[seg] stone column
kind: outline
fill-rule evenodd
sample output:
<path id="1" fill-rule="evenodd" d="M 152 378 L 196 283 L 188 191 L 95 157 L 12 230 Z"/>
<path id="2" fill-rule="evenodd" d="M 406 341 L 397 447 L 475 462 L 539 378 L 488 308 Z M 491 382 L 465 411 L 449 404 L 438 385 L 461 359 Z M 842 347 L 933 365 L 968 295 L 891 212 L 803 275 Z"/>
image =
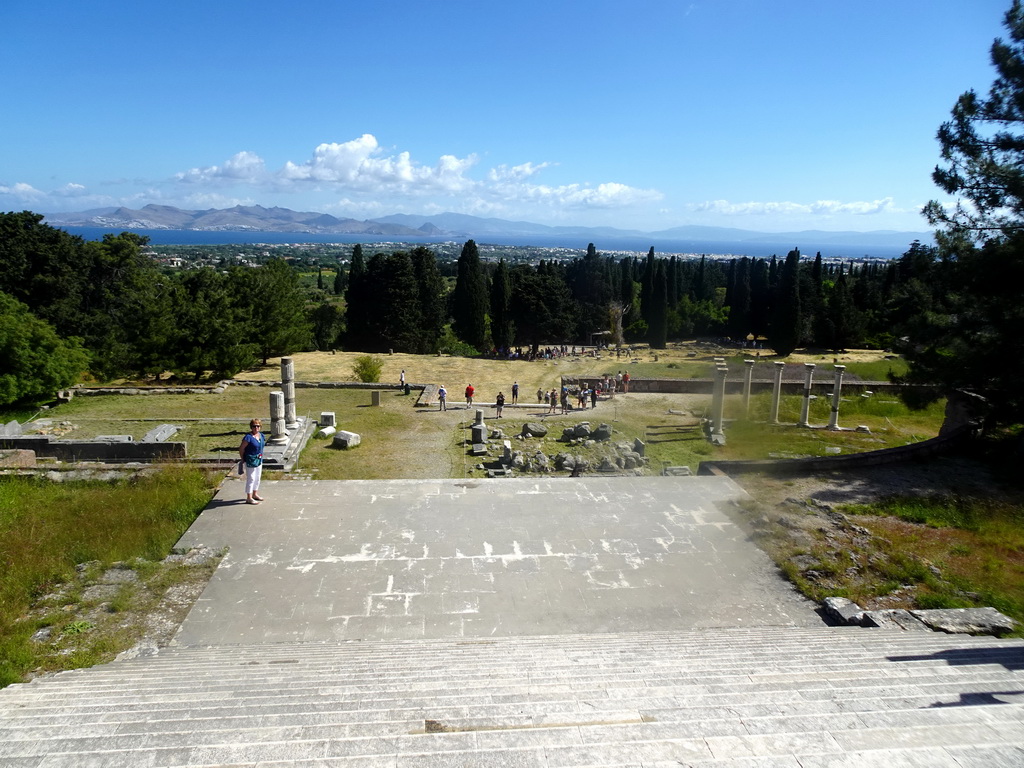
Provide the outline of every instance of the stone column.
<path id="1" fill-rule="evenodd" d="M 828 430 L 839 430 L 838 419 L 840 396 L 843 377 L 846 365 L 834 365 L 835 372 L 834 387 L 832 397 L 830 418 L 828 426 Z"/>
<path id="2" fill-rule="evenodd" d="M 755 360 L 751 359 L 744 360 L 745 365 L 743 399 L 745 416 L 749 414 L 749 410 L 752 381 L 752 376 Z"/>
<path id="3" fill-rule="evenodd" d="M 281 357 L 281 371 L 282 387 L 284 398 L 284 416 L 287 430 L 295 430 L 298 426 L 295 398 L 294 373 L 294 365 L 291 357 Z"/>
<path id="4" fill-rule="evenodd" d="M 783 375 L 786 363 L 782 361 L 774 361 L 775 369 L 771 408 L 769 419 L 770 424 L 779 424 L 779 412 L 781 393 Z"/>
<path id="5" fill-rule="evenodd" d="M 813 375 L 815 364 L 811 363 L 805 363 L 805 378 L 801 416 L 798 426 L 805 427 L 809 427 L 809 412 Z"/>
<path id="6" fill-rule="evenodd" d="M 726 383 L 728 368 L 724 365 L 716 368 L 716 375 L 714 388 L 713 411 L 713 434 L 718 435 L 724 435 L 724 406 Z"/>
<path id="7" fill-rule="evenodd" d="M 283 392 L 279 391 L 272 391 L 269 396 L 270 402 L 271 424 L 271 435 L 269 443 L 274 444 L 282 444 L 287 443 L 288 435 L 285 425 L 285 396 Z"/>

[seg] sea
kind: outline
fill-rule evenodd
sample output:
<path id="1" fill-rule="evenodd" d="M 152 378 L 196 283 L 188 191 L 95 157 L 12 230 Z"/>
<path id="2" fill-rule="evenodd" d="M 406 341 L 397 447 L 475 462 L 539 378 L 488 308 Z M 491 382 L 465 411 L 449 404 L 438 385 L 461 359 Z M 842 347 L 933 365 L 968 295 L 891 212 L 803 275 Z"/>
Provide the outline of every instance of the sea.
<path id="1" fill-rule="evenodd" d="M 787 244 L 745 241 L 660 240 L 635 237 L 593 239 L 599 253 L 646 253 L 653 246 L 658 255 L 706 255 L 760 258 L 783 257 L 793 248 L 799 248 L 804 256 L 820 252 L 824 258 L 857 260 L 896 258 L 908 250 L 911 242 L 901 245 L 854 245 L 830 243 L 798 242 Z M 251 231 L 210 231 L 155 229 L 129 229 L 148 238 L 153 245 L 296 244 L 309 243 L 340 244 L 408 243 L 414 245 L 427 245 L 454 241 L 450 236 L 401 237 L 357 234 L 321 234 Z M 585 237 L 559 235 L 497 236 L 480 235 L 473 237 L 479 245 L 529 247 L 585 250 L 589 242 Z M 67 226 L 62 228 L 87 240 L 101 240 L 104 234 L 122 232 L 125 228 L 110 228 Z"/>

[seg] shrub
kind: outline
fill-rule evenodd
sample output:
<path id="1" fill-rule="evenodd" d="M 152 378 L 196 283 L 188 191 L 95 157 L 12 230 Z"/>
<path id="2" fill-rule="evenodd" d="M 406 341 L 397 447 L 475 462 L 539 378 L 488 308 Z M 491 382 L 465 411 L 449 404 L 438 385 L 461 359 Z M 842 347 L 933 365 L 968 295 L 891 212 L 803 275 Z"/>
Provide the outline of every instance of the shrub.
<path id="1" fill-rule="evenodd" d="M 384 363 L 383 359 L 376 356 L 365 355 L 356 358 L 353 368 L 353 373 L 359 381 L 366 383 L 372 383 L 379 382 Z"/>
<path id="2" fill-rule="evenodd" d="M 455 334 L 450 323 L 444 327 L 443 332 L 437 343 L 437 351 L 443 354 L 448 354 L 453 356 L 470 357 L 476 357 L 480 354 L 473 346 L 460 340 Z"/>

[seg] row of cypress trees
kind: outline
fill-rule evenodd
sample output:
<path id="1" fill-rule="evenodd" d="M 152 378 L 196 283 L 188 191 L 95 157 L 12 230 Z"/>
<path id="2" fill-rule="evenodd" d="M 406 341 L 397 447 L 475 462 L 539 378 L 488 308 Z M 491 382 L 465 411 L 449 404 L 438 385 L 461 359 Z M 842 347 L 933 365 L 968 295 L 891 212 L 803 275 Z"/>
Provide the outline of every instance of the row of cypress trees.
<path id="1" fill-rule="evenodd" d="M 805 344 L 835 350 L 861 345 L 891 346 L 901 322 L 907 320 L 907 291 L 927 294 L 918 277 L 936 257 L 934 249 L 915 242 L 901 259 L 890 262 L 828 263 L 820 255 L 806 260 L 796 248 L 785 257 L 718 259 L 659 258 L 652 247 L 645 258 L 602 256 L 591 243 L 583 257 L 567 262 L 544 260 L 535 265 L 482 262 L 474 240 L 466 241 L 457 263 L 454 287 L 448 293 L 432 252 L 423 247 L 364 260 L 360 245 L 355 248 L 348 277 L 345 346 L 368 351 L 387 349 L 419 353 L 435 351 L 449 324 L 454 337 L 478 351 L 557 344 L 587 344 L 597 339 L 647 343 L 662 349 L 671 340 L 707 335 L 756 340 L 784 355 Z"/>

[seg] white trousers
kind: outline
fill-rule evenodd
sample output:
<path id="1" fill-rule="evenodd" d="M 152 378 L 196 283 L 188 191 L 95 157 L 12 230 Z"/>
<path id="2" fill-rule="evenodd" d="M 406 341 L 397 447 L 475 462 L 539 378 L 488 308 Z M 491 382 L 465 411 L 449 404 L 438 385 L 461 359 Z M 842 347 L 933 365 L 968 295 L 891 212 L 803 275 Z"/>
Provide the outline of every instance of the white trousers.
<path id="1" fill-rule="evenodd" d="M 262 471 L 262 464 L 255 467 L 245 465 L 245 492 L 248 497 L 259 489 Z"/>

